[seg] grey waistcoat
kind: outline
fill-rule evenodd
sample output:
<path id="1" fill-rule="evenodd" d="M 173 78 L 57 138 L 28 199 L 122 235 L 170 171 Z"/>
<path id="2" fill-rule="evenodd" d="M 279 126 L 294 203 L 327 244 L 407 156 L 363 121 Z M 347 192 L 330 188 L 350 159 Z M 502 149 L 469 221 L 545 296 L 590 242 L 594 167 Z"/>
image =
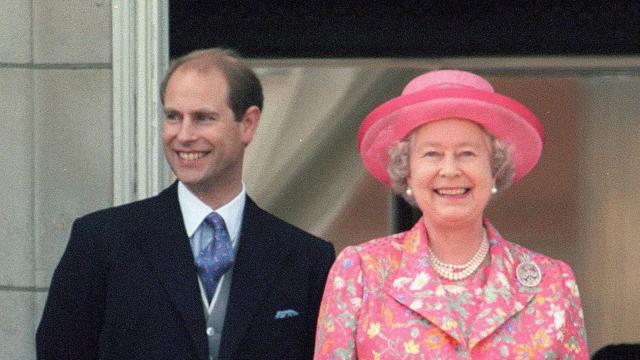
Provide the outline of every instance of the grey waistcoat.
<path id="1" fill-rule="evenodd" d="M 207 326 L 206 331 L 208 342 L 210 359 L 218 359 L 218 356 L 226 310 L 228 302 L 231 284 L 233 270 L 231 269 L 225 276 L 224 280 L 218 285 L 221 286 L 217 299 L 210 316 L 207 310 L 208 306 L 203 303 L 206 322 Z"/>

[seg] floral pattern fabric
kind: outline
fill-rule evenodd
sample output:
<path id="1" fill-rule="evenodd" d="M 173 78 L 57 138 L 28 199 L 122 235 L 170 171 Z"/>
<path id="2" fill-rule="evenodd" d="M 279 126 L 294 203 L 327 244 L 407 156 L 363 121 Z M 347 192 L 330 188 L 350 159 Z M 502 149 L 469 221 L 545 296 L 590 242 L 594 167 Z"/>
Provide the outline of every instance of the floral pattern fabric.
<path id="1" fill-rule="evenodd" d="M 442 280 L 432 268 L 428 254 L 426 229 L 421 219 L 411 230 L 344 249 L 335 262 L 329 274 L 320 310 L 314 359 L 374 359 L 560 359 L 589 359 L 580 298 L 573 272 L 567 264 L 526 249 L 503 239 L 487 220 L 485 224 L 490 242 L 490 264 L 480 270 L 483 278 L 454 283 Z M 538 285 L 521 284 L 516 275 L 518 264 L 533 262 L 541 271 L 541 281 Z"/>

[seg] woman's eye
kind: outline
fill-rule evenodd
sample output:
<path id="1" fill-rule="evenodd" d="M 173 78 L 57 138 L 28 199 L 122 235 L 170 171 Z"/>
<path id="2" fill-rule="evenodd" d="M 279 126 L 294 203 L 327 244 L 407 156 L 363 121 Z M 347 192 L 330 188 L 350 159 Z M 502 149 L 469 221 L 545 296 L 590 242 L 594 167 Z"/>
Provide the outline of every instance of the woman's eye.
<path id="1" fill-rule="evenodd" d="M 433 150 L 431 151 L 427 151 L 424 153 L 424 157 L 436 157 L 440 155 L 441 154 L 437 151 L 433 151 Z"/>
<path id="2" fill-rule="evenodd" d="M 464 157 L 468 157 L 475 156 L 475 153 L 472 151 L 464 151 L 460 154 Z"/>

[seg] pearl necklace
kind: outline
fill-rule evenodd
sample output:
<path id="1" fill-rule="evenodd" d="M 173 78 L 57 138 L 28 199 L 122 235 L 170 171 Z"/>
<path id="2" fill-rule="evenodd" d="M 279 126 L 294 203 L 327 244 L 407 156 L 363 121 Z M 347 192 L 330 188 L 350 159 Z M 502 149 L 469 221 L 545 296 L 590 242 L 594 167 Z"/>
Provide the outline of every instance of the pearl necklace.
<path id="1" fill-rule="evenodd" d="M 441 277 L 455 281 L 464 279 L 476 271 L 486 257 L 489 251 L 489 244 L 485 230 L 483 233 L 483 239 L 478 250 L 470 260 L 466 263 L 461 265 L 449 264 L 443 262 L 437 258 L 430 247 L 428 249 L 432 265 L 434 269 Z"/>

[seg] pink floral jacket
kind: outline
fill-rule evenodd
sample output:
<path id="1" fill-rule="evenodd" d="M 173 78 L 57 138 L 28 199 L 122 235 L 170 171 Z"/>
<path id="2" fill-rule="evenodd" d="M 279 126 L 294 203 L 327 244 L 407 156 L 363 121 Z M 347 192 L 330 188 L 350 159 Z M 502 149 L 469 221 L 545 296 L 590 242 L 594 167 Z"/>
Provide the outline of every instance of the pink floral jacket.
<path id="1" fill-rule="evenodd" d="M 567 264 L 533 252 L 503 239 L 489 223 L 485 221 L 490 243 L 490 264 L 486 270 L 487 277 L 483 289 L 448 288 L 431 267 L 427 249 L 427 237 L 424 224 L 421 219 L 410 231 L 373 240 L 360 245 L 344 249 L 335 262 L 328 277 L 319 316 L 316 340 L 315 359 L 515 359 L 589 359 L 579 292 L 571 269 Z M 468 296 L 471 290 L 482 299 L 464 334 L 458 321 L 460 311 L 455 311 L 456 297 Z M 516 274 L 520 264 L 539 269 L 538 276 L 529 281 Z"/>

